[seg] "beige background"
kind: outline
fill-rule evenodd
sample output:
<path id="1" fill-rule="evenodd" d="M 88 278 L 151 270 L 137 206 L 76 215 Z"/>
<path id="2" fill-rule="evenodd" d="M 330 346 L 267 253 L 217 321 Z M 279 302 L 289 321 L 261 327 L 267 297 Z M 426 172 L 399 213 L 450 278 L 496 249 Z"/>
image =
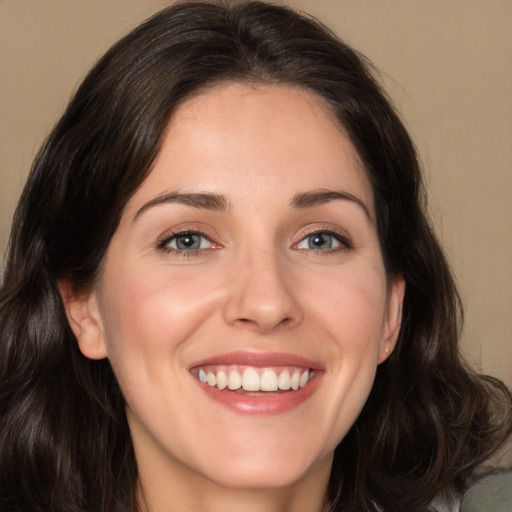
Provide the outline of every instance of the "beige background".
<path id="1" fill-rule="evenodd" d="M 467 313 L 463 344 L 465 352 L 474 364 L 512 384 L 512 79 L 512 0 L 289 0 L 291 5 L 304 9 L 329 24 L 346 40 L 367 55 L 382 72 L 382 79 L 402 114 L 417 144 L 424 163 L 430 192 L 431 212 L 459 281 Z M 35 152 L 63 109 L 70 95 L 93 62 L 121 35 L 168 2 L 159 0 L 0 0 L 0 252 L 4 252 L 13 210 Z"/>

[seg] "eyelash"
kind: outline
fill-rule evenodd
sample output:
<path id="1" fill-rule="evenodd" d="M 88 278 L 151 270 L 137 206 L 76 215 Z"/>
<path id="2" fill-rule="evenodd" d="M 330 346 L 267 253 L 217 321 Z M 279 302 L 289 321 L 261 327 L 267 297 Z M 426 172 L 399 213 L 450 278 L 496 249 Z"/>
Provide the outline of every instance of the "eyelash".
<path id="1" fill-rule="evenodd" d="M 162 251 L 166 253 L 184 257 L 192 257 L 205 250 L 219 247 L 202 231 L 191 229 L 184 229 L 166 235 L 156 243 L 157 250 Z M 351 241 L 346 235 L 331 228 L 317 228 L 306 232 L 298 242 L 293 247 L 295 248 L 310 237 L 317 235 L 326 235 L 331 236 L 342 246 L 329 249 L 320 249 L 316 250 L 311 248 L 307 249 L 296 249 L 299 250 L 306 250 L 312 253 L 320 253 L 315 256 L 336 253 L 342 251 L 348 251 L 352 249 L 353 245 Z M 186 235 L 197 235 L 207 240 L 212 245 L 208 248 L 203 248 L 187 250 L 169 247 L 169 244 L 180 237 L 188 236 Z"/>
<path id="2" fill-rule="evenodd" d="M 157 250 L 170 254 L 171 253 L 178 256 L 187 257 L 195 256 L 206 249 L 202 248 L 197 249 L 185 250 L 176 248 L 172 248 L 168 246 L 171 242 L 181 237 L 189 235 L 197 235 L 207 240 L 211 245 L 210 249 L 218 247 L 208 236 L 199 230 L 189 229 L 184 229 L 166 235 L 156 243 Z"/>
<path id="3" fill-rule="evenodd" d="M 328 235 L 333 237 L 342 246 L 329 249 L 320 250 L 310 249 L 302 249 L 314 253 L 320 253 L 324 255 L 329 254 L 348 251 L 353 248 L 353 244 L 349 237 L 344 233 L 338 231 L 329 227 L 322 228 L 315 228 L 308 231 L 303 235 L 298 243 L 294 244 L 294 247 L 297 247 L 298 245 L 314 235 Z M 321 254 L 315 254 L 318 256 Z"/>

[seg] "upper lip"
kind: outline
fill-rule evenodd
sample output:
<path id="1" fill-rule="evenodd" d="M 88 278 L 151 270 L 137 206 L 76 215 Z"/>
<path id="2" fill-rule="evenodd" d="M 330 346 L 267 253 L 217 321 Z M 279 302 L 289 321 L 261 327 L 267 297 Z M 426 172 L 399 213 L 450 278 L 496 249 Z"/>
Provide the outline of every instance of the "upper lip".
<path id="1" fill-rule="evenodd" d="M 194 368 L 209 365 L 240 365 L 258 367 L 285 366 L 290 366 L 321 371 L 325 367 L 319 363 L 303 357 L 293 354 L 281 352 L 268 352 L 236 351 L 228 353 L 215 355 L 193 363 L 189 368 Z"/>

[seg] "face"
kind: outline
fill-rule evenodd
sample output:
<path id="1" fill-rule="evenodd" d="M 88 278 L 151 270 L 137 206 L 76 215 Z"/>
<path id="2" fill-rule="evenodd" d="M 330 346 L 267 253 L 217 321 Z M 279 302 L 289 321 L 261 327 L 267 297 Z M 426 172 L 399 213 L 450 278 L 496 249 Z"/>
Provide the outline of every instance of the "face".
<path id="1" fill-rule="evenodd" d="M 129 201 L 106 255 L 96 288 L 86 297 L 67 298 L 68 314 L 83 353 L 90 358 L 109 358 L 126 399 L 128 419 L 142 479 L 147 474 L 200 481 L 232 488 L 272 488 L 288 486 L 314 475 L 328 476 L 333 451 L 356 419 L 371 389 L 377 365 L 393 350 L 400 322 L 403 280 L 386 276 L 377 235 L 372 190 L 356 152 L 348 137 L 332 118 L 324 102 L 311 93 L 293 87 L 223 84 L 182 104 L 170 122 L 154 169 Z"/>

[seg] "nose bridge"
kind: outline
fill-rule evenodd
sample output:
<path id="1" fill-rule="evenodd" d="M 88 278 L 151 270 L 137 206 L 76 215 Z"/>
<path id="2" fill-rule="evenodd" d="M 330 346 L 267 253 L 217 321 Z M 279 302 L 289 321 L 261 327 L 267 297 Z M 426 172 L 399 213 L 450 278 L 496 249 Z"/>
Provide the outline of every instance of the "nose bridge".
<path id="1" fill-rule="evenodd" d="M 280 258 L 274 246 L 262 248 L 253 247 L 239 254 L 236 262 L 231 269 L 231 286 L 225 309 L 225 316 L 228 323 L 240 326 L 246 326 L 261 332 L 268 332 L 280 325 L 296 323 L 302 317 L 297 299 L 293 293 L 293 285 L 286 267 L 287 263 L 284 258 Z"/>

